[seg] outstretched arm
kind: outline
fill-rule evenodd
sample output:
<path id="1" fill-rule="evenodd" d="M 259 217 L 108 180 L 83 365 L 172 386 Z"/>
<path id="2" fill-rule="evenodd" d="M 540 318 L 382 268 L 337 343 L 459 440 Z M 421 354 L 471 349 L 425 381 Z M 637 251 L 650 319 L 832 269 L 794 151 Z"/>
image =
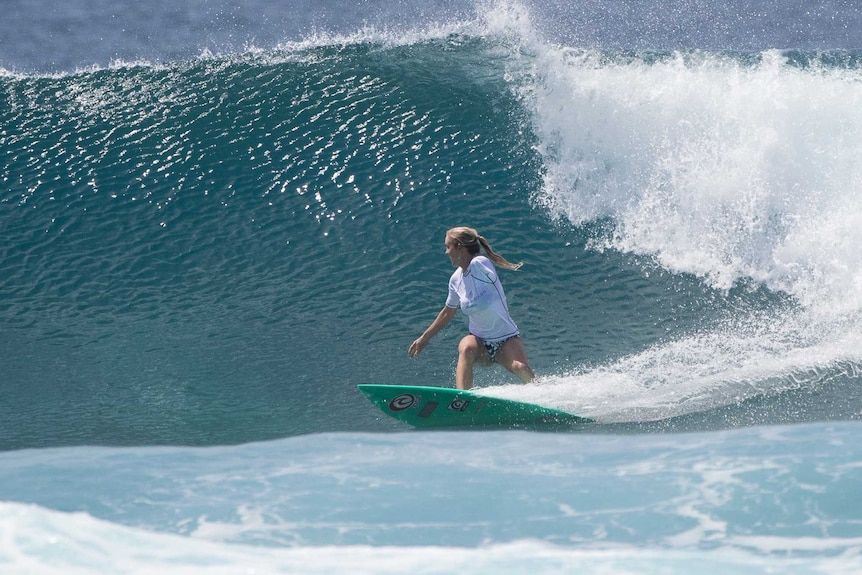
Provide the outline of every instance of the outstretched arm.
<path id="1" fill-rule="evenodd" d="M 408 354 L 412 357 L 418 355 L 434 336 L 446 326 L 452 318 L 457 313 L 457 309 L 444 306 L 436 318 L 420 337 L 415 340 L 409 347 Z"/>

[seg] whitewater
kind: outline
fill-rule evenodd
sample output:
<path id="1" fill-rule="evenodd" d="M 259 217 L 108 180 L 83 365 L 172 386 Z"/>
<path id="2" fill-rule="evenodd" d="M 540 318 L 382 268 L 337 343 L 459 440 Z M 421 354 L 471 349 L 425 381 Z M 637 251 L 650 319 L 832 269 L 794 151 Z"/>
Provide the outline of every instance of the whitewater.
<path id="1" fill-rule="evenodd" d="M 862 17 L 853 3 L 746 2 L 347 2 L 230 5 L 224 2 L 133 4 L 79 0 L 60 7 L 39 1 L 10 8 L 0 36 L 0 557 L 2 573 L 699 573 L 856 573 L 862 570 L 862 423 L 862 258 L 857 247 L 862 239 L 862 61 L 857 43 Z M 415 360 L 406 349 L 441 308 L 450 268 L 443 252 L 444 230 L 456 225 L 476 226 L 506 258 L 526 265 L 501 276 L 538 380 L 524 387 L 499 368 L 477 371 L 477 392 L 536 403 L 593 418 L 597 423 L 569 431 L 416 432 L 376 411 L 355 389 L 360 382 L 453 386 L 456 347 L 466 325 L 455 321 Z"/>

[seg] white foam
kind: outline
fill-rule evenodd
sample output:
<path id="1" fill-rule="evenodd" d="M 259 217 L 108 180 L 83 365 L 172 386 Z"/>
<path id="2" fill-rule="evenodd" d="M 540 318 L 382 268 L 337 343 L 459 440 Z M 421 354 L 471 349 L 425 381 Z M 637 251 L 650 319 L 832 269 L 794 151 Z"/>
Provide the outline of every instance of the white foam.
<path id="1" fill-rule="evenodd" d="M 750 398 L 819 384 L 826 378 L 857 374 L 862 346 L 862 322 L 857 318 L 846 321 L 816 323 L 805 313 L 788 313 L 783 317 L 744 318 L 738 323 L 656 344 L 645 350 L 596 367 L 580 368 L 568 373 L 543 376 L 529 386 L 497 386 L 478 390 L 483 394 L 536 403 L 593 418 L 605 423 L 659 420 L 742 402 Z"/>
<path id="2" fill-rule="evenodd" d="M 848 574 L 858 572 L 859 559 L 850 555 L 834 557 L 798 558 L 760 556 L 734 549 L 702 550 L 647 549 L 628 545 L 616 545 L 593 549 L 573 549 L 531 540 L 469 548 L 429 546 L 425 547 L 317 546 L 280 549 L 218 544 L 180 536 L 154 533 L 101 521 L 83 513 L 67 514 L 29 505 L 0 503 L 0 568 L 4 573 L 33 575 L 119 573 L 205 574 L 209 575 L 230 574 L 296 573 L 313 574 L 375 574 L 522 573 L 526 572 L 627 574 L 656 573 L 772 573 L 776 572 Z M 794 549 L 793 538 L 769 538 L 765 541 L 747 538 L 740 543 L 746 546 L 766 545 L 775 549 Z M 847 547 L 848 540 L 834 539 L 816 541 L 816 548 L 834 551 Z"/>
<path id="3" fill-rule="evenodd" d="M 693 273 L 718 289 L 728 289 L 746 277 L 792 294 L 805 306 L 830 313 L 862 309 L 862 214 L 862 168 L 857 160 L 862 151 L 862 70 L 792 67 L 778 52 L 765 52 L 754 65 L 717 54 L 681 54 L 651 62 L 546 46 L 540 50 L 534 79 L 525 83 L 526 100 L 534 107 L 536 129 L 547 169 L 544 186 L 537 200 L 555 216 L 579 225 L 603 217 L 615 221 L 615 233 L 595 245 L 651 256 L 669 271 Z"/>

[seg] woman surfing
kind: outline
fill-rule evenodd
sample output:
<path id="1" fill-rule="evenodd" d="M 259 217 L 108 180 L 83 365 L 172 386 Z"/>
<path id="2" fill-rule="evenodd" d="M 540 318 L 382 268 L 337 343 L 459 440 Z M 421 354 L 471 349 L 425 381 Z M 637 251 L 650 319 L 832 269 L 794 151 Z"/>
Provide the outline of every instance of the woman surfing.
<path id="1" fill-rule="evenodd" d="M 467 227 L 456 227 L 447 231 L 445 239 L 446 252 L 455 268 L 449 282 L 448 295 L 445 305 L 425 332 L 410 345 L 408 352 L 411 357 L 418 355 L 436 334 L 444 328 L 460 308 L 469 318 L 469 334 L 460 340 L 458 349 L 459 355 L 456 371 L 456 388 L 466 390 L 473 386 L 473 365 L 488 366 L 497 363 L 518 377 L 523 382 L 528 384 L 535 376 L 528 363 L 525 350 L 518 327 L 509 315 L 506 297 L 495 266 L 513 270 L 519 269 L 522 264 L 513 264 L 494 252 L 488 242 L 475 229 Z M 480 254 L 480 248 L 485 250 L 486 256 Z"/>

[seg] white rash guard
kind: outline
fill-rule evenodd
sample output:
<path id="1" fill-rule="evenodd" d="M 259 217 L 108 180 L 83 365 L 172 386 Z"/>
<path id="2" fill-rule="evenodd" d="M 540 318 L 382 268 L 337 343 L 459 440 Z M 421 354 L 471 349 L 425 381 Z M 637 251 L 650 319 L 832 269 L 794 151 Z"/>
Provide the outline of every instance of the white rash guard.
<path id="1" fill-rule="evenodd" d="M 458 267 L 449 279 L 449 289 L 446 306 L 455 309 L 459 308 L 468 316 L 470 333 L 487 343 L 499 342 L 519 335 L 519 329 L 509 314 L 506 296 L 494 265 L 487 257 L 479 255 L 472 259 L 466 271 Z"/>

